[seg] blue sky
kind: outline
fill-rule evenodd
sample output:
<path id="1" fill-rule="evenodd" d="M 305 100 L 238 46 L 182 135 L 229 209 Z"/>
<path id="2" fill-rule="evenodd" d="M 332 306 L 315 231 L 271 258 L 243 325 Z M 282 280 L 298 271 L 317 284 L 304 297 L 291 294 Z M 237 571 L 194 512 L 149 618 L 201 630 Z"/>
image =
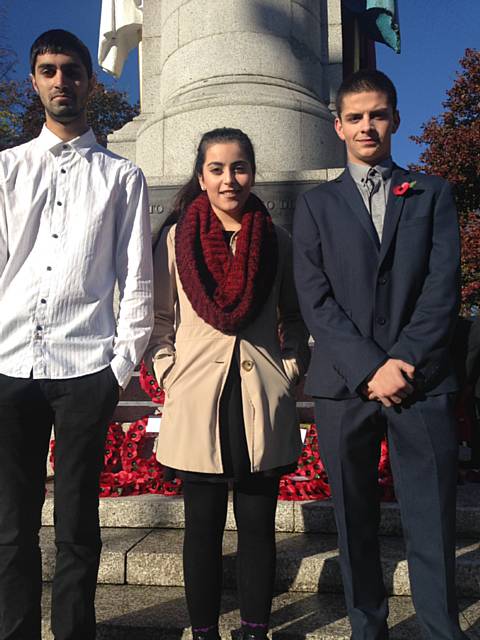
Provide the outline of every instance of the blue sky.
<path id="1" fill-rule="evenodd" d="M 404 165 L 416 160 L 421 148 L 409 140 L 409 136 L 420 133 L 421 125 L 432 116 L 441 113 L 446 90 L 451 86 L 459 69 L 458 62 L 467 47 L 479 49 L 480 45 L 480 0 L 399 0 L 400 23 L 402 42 L 402 52 L 399 56 L 383 45 L 377 45 L 377 66 L 388 74 L 397 86 L 402 124 L 394 139 L 393 153 L 397 162 Z M 0 27 L 1 36 L 18 55 L 17 75 L 24 78 L 28 73 L 28 51 L 32 41 L 43 31 L 52 28 L 64 28 L 74 32 L 86 43 L 95 58 L 97 50 L 101 0 L 0 0 L 0 6 L 6 10 L 6 19 Z M 138 99 L 137 58 L 133 54 L 127 63 L 121 80 L 115 81 L 97 68 L 99 79 L 127 92 L 132 100 Z"/>

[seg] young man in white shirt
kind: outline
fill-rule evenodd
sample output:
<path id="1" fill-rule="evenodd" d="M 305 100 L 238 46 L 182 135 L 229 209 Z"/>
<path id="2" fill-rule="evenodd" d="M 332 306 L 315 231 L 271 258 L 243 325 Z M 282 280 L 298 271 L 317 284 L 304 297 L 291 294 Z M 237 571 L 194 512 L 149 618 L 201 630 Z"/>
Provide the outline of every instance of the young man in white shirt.
<path id="1" fill-rule="evenodd" d="M 40 35 L 31 47 L 31 81 L 45 109 L 46 122 L 38 138 L 0 153 L 0 481 L 0 639 L 40 640 L 41 561 L 38 539 L 45 488 L 45 466 L 52 423 L 55 427 L 55 537 L 57 553 L 52 593 L 52 627 L 56 640 L 91 639 L 95 637 L 94 597 L 101 546 L 98 516 L 99 475 L 102 467 L 106 432 L 121 389 L 125 387 L 147 344 L 153 323 L 151 244 L 145 179 L 138 167 L 98 145 L 86 119 L 86 103 L 94 84 L 90 54 L 84 44 L 68 31 L 52 30 Z M 117 318 L 113 309 L 114 287 L 118 281 L 120 304 Z"/>

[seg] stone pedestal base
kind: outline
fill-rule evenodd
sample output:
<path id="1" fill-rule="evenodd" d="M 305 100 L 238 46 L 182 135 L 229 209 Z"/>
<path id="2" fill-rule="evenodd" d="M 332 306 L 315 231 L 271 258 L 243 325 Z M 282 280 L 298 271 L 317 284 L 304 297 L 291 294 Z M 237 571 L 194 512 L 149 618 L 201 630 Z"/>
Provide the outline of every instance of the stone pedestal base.
<path id="1" fill-rule="evenodd" d="M 299 195 L 320 183 L 334 179 L 344 170 L 340 168 L 311 171 L 306 171 L 271 174 L 265 174 L 256 183 L 253 190 L 263 201 L 272 216 L 274 222 L 291 231 L 293 217 L 296 201 Z M 185 175 L 184 180 L 174 179 L 161 179 L 149 181 L 149 192 L 152 233 L 155 242 L 161 227 L 165 221 L 171 208 L 173 200 L 179 188 L 188 179 Z"/>

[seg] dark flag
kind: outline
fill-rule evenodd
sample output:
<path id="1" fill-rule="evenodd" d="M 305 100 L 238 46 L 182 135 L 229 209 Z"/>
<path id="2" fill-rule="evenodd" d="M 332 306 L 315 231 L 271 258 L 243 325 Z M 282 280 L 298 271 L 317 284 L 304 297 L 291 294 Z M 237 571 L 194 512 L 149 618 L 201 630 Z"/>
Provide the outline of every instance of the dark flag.
<path id="1" fill-rule="evenodd" d="M 398 15 L 398 0 L 342 0 L 343 63 L 345 76 L 361 68 L 376 68 L 374 42 L 380 42 L 392 48 L 396 53 L 400 53 L 400 33 Z"/>

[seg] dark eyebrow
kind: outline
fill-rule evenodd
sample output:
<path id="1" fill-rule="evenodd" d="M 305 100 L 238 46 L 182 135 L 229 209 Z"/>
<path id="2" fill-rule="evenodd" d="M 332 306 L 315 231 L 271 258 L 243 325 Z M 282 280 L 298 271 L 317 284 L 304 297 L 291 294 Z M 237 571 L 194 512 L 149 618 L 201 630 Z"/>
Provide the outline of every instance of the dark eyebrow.
<path id="1" fill-rule="evenodd" d="M 81 64 L 74 62 L 70 63 L 64 64 L 59 66 L 63 70 L 73 69 L 75 70 L 81 68 Z M 57 65 L 50 63 L 39 63 L 37 68 L 42 70 L 43 69 L 48 69 L 55 68 L 58 66 Z"/>
<path id="2" fill-rule="evenodd" d="M 369 110 L 369 115 L 371 116 L 382 115 L 386 113 L 388 113 L 388 107 L 384 107 L 386 108 L 381 108 L 370 111 Z M 364 114 L 361 112 L 347 112 L 344 114 L 342 114 L 342 117 L 350 118 L 353 117 L 360 117 Z"/>
<path id="3" fill-rule="evenodd" d="M 223 167 L 225 163 L 224 163 L 217 161 L 213 161 L 209 163 L 208 162 L 207 167 Z M 246 160 L 238 160 L 231 163 L 231 166 L 248 165 L 248 161 Z"/>

